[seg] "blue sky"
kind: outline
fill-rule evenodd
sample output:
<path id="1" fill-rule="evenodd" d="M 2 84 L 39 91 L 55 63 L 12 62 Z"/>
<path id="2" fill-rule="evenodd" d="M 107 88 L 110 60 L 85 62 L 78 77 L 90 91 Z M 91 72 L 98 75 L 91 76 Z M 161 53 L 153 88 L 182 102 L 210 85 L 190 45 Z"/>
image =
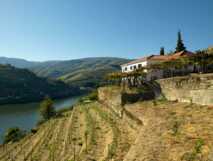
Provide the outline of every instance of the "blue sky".
<path id="1" fill-rule="evenodd" d="M 166 51 L 174 50 L 176 45 L 177 33 L 179 29 L 182 31 L 184 42 L 188 50 L 195 50 L 213 45 L 213 0 L 0 0 L 0 56 L 15 57 L 38 61 L 62 59 L 73 59 L 87 57 L 114 56 L 115 57 L 134 58 L 141 57 L 145 55 L 158 53 L 161 46 L 165 47 Z"/>

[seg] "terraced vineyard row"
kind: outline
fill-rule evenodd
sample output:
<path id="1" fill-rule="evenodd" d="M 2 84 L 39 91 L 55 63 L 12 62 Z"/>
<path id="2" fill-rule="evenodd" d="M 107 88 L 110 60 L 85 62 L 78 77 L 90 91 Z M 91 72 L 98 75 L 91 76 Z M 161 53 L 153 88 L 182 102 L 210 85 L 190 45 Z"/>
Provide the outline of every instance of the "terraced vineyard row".
<path id="1" fill-rule="evenodd" d="M 76 106 L 72 111 L 66 112 L 59 118 L 52 119 L 40 126 L 38 132 L 35 134 L 31 134 L 26 137 L 17 143 L 10 144 L 0 147 L 0 161 L 87 161 L 91 160 L 95 161 L 122 160 L 129 150 L 131 144 L 134 142 L 137 131 L 137 129 L 133 128 L 129 123 L 115 115 L 111 110 L 98 103 L 89 103 L 91 104 L 80 105 Z"/>

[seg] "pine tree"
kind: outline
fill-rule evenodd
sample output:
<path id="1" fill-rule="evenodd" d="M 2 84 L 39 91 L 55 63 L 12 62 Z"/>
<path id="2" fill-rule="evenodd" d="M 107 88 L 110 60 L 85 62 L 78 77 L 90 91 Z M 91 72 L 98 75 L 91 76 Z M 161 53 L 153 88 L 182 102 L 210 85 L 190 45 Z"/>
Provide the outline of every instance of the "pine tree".
<path id="1" fill-rule="evenodd" d="M 165 47 L 161 47 L 160 51 L 160 55 L 165 55 L 164 48 Z"/>
<path id="2" fill-rule="evenodd" d="M 185 48 L 182 38 L 180 30 L 178 33 L 178 38 L 177 43 L 176 52 L 185 51 L 186 50 L 186 46 Z"/>

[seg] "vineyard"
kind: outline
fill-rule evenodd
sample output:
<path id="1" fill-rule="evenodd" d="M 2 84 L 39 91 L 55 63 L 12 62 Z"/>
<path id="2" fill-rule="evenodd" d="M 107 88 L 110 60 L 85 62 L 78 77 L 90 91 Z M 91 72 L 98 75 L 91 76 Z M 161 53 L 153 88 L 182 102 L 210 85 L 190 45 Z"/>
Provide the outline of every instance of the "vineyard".
<path id="1" fill-rule="evenodd" d="M 138 102 L 134 104 L 125 105 L 121 116 L 109 107 L 106 107 L 102 104 L 95 102 L 85 104 L 77 105 L 71 110 L 63 112 L 61 116 L 50 120 L 39 126 L 38 131 L 34 134 L 31 133 L 18 142 L 1 145 L 0 150 L 0 161 L 123 161 L 158 161 L 213 161 L 213 111 L 211 106 L 204 106 L 186 103 L 170 102 L 162 100 L 156 101 L 157 100 L 150 101 Z"/>
<path id="2" fill-rule="evenodd" d="M 135 140 L 139 125 L 135 126 L 134 119 L 133 121 L 130 117 L 128 122 L 118 117 L 110 108 L 106 108 L 97 102 L 83 105 L 78 105 L 72 110 L 63 113 L 61 117 L 52 119 L 41 125 L 36 133 L 27 136 L 19 142 L 3 145 L 0 148 L 0 161 L 89 161 L 89 160 L 93 161 L 122 160 L 129 150 L 130 146 Z"/>

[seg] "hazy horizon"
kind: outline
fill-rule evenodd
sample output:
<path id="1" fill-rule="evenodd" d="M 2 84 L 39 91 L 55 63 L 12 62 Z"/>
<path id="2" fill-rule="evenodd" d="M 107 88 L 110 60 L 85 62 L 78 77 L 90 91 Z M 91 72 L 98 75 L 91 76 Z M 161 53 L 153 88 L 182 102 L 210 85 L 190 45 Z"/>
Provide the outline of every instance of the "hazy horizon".
<path id="1" fill-rule="evenodd" d="M 96 56 L 77 58 L 63 59 L 55 59 L 41 60 L 42 61 L 36 60 L 31 60 L 23 58 L 16 57 L 12 57 L 0 56 L 0 58 L 13 59 L 18 59 L 27 61 L 32 62 L 39 62 L 37 63 L 42 62 L 57 61 L 67 61 L 74 60 L 83 59 L 98 58 L 112 58 L 125 59 L 130 60 L 135 58 L 116 57 L 110 56 Z"/>
<path id="2" fill-rule="evenodd" d="M 155 54 L 159 53 L 160 47 L 164 46 L 166 51 L 174 50 L 176 43 L 178 30 L 181 30 L 184 42 L 188 50 L 193 51 L 211 46 L 213 45 L 212 35 L 213 31 L 213 1 L 209 0 L 172 0 L 115 0 L 90 0 L 86 1 L 80 0 L 63 0 L 59 1 L 45 0 L 30 0 L 26 1 L 22 0 L 10 0 L 0 2 L 0 18 L 1 22 L 0 29 L 0 56 L 25 59 L 31 61 L 67 60 L 92 57 L 107 57 L 136 58 L 151 54 Z"/>

